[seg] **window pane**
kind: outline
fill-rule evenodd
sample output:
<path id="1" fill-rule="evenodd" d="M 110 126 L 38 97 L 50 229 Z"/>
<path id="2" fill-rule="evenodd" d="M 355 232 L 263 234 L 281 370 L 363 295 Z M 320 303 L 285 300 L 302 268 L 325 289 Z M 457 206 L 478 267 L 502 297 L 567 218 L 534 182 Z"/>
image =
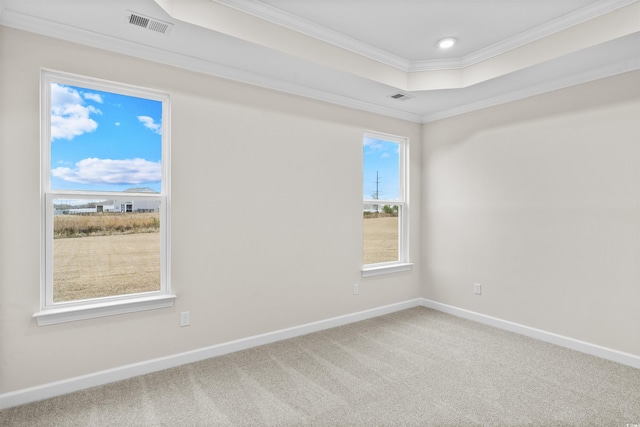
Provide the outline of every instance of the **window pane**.
<path id="1" fill-rule="evenodd" d="M 364 205 L 363 220 L 364 226 L 363 230 L 364 242 L 364 264 L 370 264 L 386 262 L 393 262 L 399 260 L 399 207 L 396 205 Z"/>
<path id="2" fill-rule="evenodd" d="M 397 200 L 401 197 L 400 186 L 400 153 L 399 155 L 400 144 L 396 142 L 386 141 L 369 137 L 364 137 L 363 158 L 364 172 L 363 181 L 364 199 L 383 200 Z"/>
<path id="3" fill-rule="evenodd" d="M 109 191 L 125 191 L 134 188 L 146 191 L 161 192 L 162 170 L 162 101 L 142 98 L 74 86 L 52 83 L 50 87 L 51 113 L 50 136 L 50 177 L 52 190 Z"/>
<path id="4" fill-rule="evenodd" d="M 160 290 L 160 199 L 129 199 L 116 200 L 54 199 L 53 274 L 53 299 L 55 303 Z"/>

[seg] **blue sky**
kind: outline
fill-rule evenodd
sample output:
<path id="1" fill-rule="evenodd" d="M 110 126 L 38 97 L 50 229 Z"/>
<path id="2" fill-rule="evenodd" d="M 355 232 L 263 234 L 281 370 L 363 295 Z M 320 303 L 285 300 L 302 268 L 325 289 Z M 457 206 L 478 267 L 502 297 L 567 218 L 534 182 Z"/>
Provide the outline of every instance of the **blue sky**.
<path id="1" fill-rule="evenodd" d="M 161 134 L 162 102 L 79 87 L 52 83 L 51 88 L 51 189 L 58 190 L 121 191 L 134 187 L 148 187 L 160 193 L 161 187 L 161 172 L 162 138 Z"/>
<path id="2" fill-rule="evenodd" d="M 378 199 L 398 199 L 400 195 L 399 178 L 399 143 L 387 141 L 366 137 L 365 136 L 363 148 L 364 171 L 363 180 L 363 197 L 366 199 L 373 199 L 373 195 L 376 191 L 376 171 L 379 179 L 378 189 L 379 195 Z"/>

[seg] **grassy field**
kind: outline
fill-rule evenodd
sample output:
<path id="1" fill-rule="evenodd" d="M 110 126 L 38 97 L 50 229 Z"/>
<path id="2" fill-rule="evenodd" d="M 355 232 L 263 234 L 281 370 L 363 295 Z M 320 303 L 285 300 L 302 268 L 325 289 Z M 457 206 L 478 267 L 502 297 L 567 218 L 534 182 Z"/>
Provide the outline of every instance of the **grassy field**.
<path id="1" fill-rule="evenodd" d="M 85 215 L 56 215 L 54 218 L 54 239 L 62 238 L 94 236 L 116 235 L 123 234 L 156 232 L 159 231 L 160 223 L 159 213 L 97 213 Z"/>
<path id="2" fill-rule="evenodd" d="M 398 261 L 398 217 L 389 216 L 391 217 L 364 217 L 364 263 L 367 264 L 392 261 Z"/>
<path id="3" fill-rule="evenodd" d="M 80 238 L 59 238 L 54 240 L 54 302 L 62 302 L 76 300 L 159 290 L 160 286 L 160 233 L 141 233 L 84 237 Z"/>
<path id="4" fill-rule="evenodd" d="M 56 235 L 54 241 L 54 302 L 62 302 L 93 298 L 159 290 L 160 286 L 160 251 L 158 214 L 88 215 L 60 215 L 55 218 Z M 394 261 L 398 260 L 398 218 L 392 216 L 364 217 L 364 264 Z"/>

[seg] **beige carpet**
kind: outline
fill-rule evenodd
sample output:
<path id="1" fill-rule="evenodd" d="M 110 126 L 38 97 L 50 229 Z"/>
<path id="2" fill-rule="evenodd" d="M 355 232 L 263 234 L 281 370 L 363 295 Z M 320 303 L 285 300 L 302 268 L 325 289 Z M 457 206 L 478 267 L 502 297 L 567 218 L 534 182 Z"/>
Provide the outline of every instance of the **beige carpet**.
<path id="1" fill-rule="evenodd" d="M 640 422 L 640 370 L 590 356 L 421 307 L 389 315 L 95 388 L 0 412 L 0 426 L 208 426 L 223 425 L 256 426 L 342 425 L 363 426 L 445 425 L 450 426 L 624 426 Z"/>

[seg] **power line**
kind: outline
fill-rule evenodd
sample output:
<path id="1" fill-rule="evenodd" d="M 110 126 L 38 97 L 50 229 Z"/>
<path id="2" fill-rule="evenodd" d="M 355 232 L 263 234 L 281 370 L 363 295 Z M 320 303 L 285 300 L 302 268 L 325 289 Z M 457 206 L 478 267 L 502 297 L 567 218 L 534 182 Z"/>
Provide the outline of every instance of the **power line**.
<path id="1" fill-rule="evenodd" d="M 379 200 L 379 185 L 380 181 L 379 176 L 379 171 L 376 171 L 376 180 L 375 182 L 376 186 L 376 190 L 374 194 L 372 194 L 373 199 L 375 200 Z M 376 204 L 376 213 L 379 213 L 379 206 L 380 205 Z"/>

